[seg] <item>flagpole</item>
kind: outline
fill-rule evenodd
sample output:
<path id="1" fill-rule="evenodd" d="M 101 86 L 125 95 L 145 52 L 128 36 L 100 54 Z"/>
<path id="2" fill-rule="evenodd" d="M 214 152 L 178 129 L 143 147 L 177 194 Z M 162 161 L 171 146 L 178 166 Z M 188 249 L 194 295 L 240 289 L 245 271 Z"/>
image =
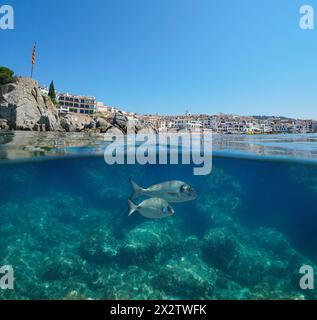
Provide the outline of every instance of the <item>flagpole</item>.
<path id="1" fill-rule="evenodd" d="M 31 78 L 33 78 L 34 65 L 32 63 L 31 72 Z"/>

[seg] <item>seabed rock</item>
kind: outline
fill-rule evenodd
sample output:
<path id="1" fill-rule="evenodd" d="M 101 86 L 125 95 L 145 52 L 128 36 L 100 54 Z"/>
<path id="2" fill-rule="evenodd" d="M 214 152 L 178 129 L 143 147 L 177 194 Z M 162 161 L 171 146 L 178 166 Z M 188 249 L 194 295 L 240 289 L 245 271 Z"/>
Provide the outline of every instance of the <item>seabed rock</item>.
<path id="1" fill-rule="evenodd" d="M 197 261 L 197 259 L 190 259 L 187 257 L 181 257 L 178 259 L 173 259 L 169 261 L 164 265 L 162 265 L 158 273 L 153 277 L 152 282 L 154 287 L 161 290 L 174 297 L 178 297 L 181 299 L 212 299 L 215 288 L 215 284 L 217 279 L 217 274 L 215 270 L 209 267 L 201 261 Z"/>
<path id="2" fill-rule="evenodd" d="M 225 228 L 215 228 L 209 230 L 205 235 L 202 248 L 204 258 L 210 265 L 214 266 L 232 278 L 237 283 L 244 286 L 250 286 L 255 285 L 263 281 L 263 278 L 268 276 L 277 277 L 277 278 L 289 273 L 289 262 L 285 258 L 273 256 L 252 239 L 242 239 L 237 237 L 232 230 Z"/>
<path id="3" fill-rule="evenodd" d="M 210 262 L 214 265 L 221 269 L 225 269 L 230 261 L 231 261 L 240 249 L 239 243 L 237 239 L 228 228 L 211 228 L 206 234 L 203 241 L 202 248 L 205 259 Z"/>
<path id="4" fill-rule="evenodd" d="M 79 250 L 82 257 L 91 262 L 98 263 L 107 263 L 112 262 L 116 260 L 119 254 L 120 246 L 117 240 L 116 240 L 107 226 L 101 228 L 99 227 L 86 234 L 83 239 L 80 246 Z"/>
<path id="5" fill-rule="evenodd" d="M 294 253 L 289 243 L 284 234 L 274 229 L 261 227 L 256 231 L 255 236 L 257 238 L 259 245 L 260 245 L 264 248 L 271 251 L 272 253 L 276 253 L 289 259 Z"/>
<path id="6" fill-rule="evenodd" d="M 171 245 L 172 239 L 170 235 L 173 231 L 170 224 L 162 221 L 148 221 L 141 224 L 128 232 L 120 253 L 122 261 L 129 264 L 138 264 L 143 262 L 146 263 L 152 262 L 156 255 L 162 250 L 168 250 L 167 247 Z"/>
<path id="7" fill-rule="evenodd" d="M 41 279 L 45 281 L 67 280 L 76 275 L 82 275 L 85 263 L 81 258 L 74 254 L 63 251 L 63 247 L 59 250 L 53 250 L 49 255 L 49 256 L 44 259 L 42 266 Z"/>

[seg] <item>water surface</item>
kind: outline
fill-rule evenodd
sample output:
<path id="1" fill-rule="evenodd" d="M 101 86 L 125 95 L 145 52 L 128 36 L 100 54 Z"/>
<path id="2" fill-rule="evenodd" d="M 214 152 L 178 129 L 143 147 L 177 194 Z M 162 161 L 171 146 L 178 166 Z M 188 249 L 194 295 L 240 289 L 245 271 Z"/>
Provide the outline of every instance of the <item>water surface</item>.
<path id="1" fill-rule="evenodd" d="M 217 137 L 212 173 L 207 176 L 193 176 L 192 165 L 129 165 L 107 166 L 102 157 L 102 142 L 93 136 L 76 134 L 63 142 L 63 148 L 56 144 L 56 135 L 46 134 L 44 138 L 33 133 L 25 134 L 24 141 L 19 138 L 20 133 L 2 135 L 1 155 L 7 160 L 0 162 L 0 265 L 11 264 L 15 271 L 15 291 L 0 290 L 0 298 L 5 299 L 303 299 L 316 299 L 314 291 L 302 291 L 299 287 L 299 267 L 304 264 L 315 266 L 317 259 L 317 211 L 316 207 L 317 177 L 315 135 L 293 136 Z M 145 187 L 158 182 L 174 179 L 186 181 L 196 189 L 199 196 L 194 202 L 173 205 L 176 215 L 164 220 L 150 221 L 137 214 L 128 217 L 127 200 L 131 193 L 128 178 Z M 30 148 L 41 148 L 41 153 L 35 153 L 30 159 Z M 44 160 L 48 154 L 54 157 L 49 161 L 32 161 L 39 158 Z M 30 161 L 16 162 L 9 159 L 16 159 L 27 159 Z M 71 154 L 77 158 L 66 158 Z"/>

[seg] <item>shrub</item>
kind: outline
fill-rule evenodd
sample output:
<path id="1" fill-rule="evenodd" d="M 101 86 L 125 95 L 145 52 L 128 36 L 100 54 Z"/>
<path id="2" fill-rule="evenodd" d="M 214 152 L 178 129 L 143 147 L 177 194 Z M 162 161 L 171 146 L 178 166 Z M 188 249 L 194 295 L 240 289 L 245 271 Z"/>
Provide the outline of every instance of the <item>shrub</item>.
<path id="1" fill-rule="evenodd" d="M 14 82 L 14 76 L 13 78 L 14 73 L 13 71 L 6 67 L 0 67 L 0 85 Z"/>

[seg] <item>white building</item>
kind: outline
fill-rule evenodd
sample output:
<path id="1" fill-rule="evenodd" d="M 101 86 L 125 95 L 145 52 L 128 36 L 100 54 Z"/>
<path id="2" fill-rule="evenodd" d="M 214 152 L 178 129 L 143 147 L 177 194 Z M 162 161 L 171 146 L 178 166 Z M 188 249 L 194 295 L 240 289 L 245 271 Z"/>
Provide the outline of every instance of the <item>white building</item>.
<path id="1" fill-rule="evenodd" d="M 172 125 L 171 121 L 164 119 L 159 119 L 157 122 L 157 127 L 159 131 L 165 131 L 169 129 Z"/>
<path id="2" fill-rule="evenodd" d="M 49 91 L 48 87 L 44 86 L 39 86 L 39 88 L 42 94 L 47 95 L 48 95 Z"/>
<path id="3" fill-rule="evenodd" d="M 209 118 L 203 119 L 202 122 L 202 126 L 204 129 L 208 129 L 213 131 L 214 132 L 218 132 L 218 121 L 216 117 L 211 117 Z"/>
<path id="4" fill-rule="evenodd" d="M 183 119 L 177 118 L 179 119 L 172 120 L 170 126 L 171 128 L 178 129 L 182 129 L 194 131 L 200 131 L 202 128 L 202 122 L 198 120 L 194 120 L 189 118 L 181 118 Z"/>
<path id="5" fill-rule="evenodd" d="M 274 132 L 279 133 L 287 133 L 289 129 L 288 125 L 285 123 L 275 123 L 277 124 L 273 124 L 272 128 Z"/>
<path id="6" fill-rule="evenodd" d="M 291 127 L 291 132 L 296 133 L 311 133 L 315 131 L 314 125 L 314 121 L 310 120 L 296 120 Z"/>
<path id="7" fill-rule="evenodd" d="M 79 95 L 75 95 L 67 93 L 59 93 L 57 94 L 57 98 L 59 105 L 58 109 L 60 113 L 67 113 L 71 112 L 72 113 L 91 114 L 95 112 L 96 110 L 96 99 L 93 97 L 83 96 Z"/>
<path id="8" fill-rule="evenodd" d="M 103 102 L 97 102 L 96 105 L 96 111 L 98 112 L 102 112 L 111 113 L 113 114 L 117 112 L 118 110 L 117 108 L 105 105 L 104 104 Z"/>
<path id="9" fill-rule="evenodd" d="M 268 121 L 264 121 L 259 123 L 260 127 L 260 131 L 263 133 L 271 133 L 273 130 L 271 123 L 267 122 Z"/>

